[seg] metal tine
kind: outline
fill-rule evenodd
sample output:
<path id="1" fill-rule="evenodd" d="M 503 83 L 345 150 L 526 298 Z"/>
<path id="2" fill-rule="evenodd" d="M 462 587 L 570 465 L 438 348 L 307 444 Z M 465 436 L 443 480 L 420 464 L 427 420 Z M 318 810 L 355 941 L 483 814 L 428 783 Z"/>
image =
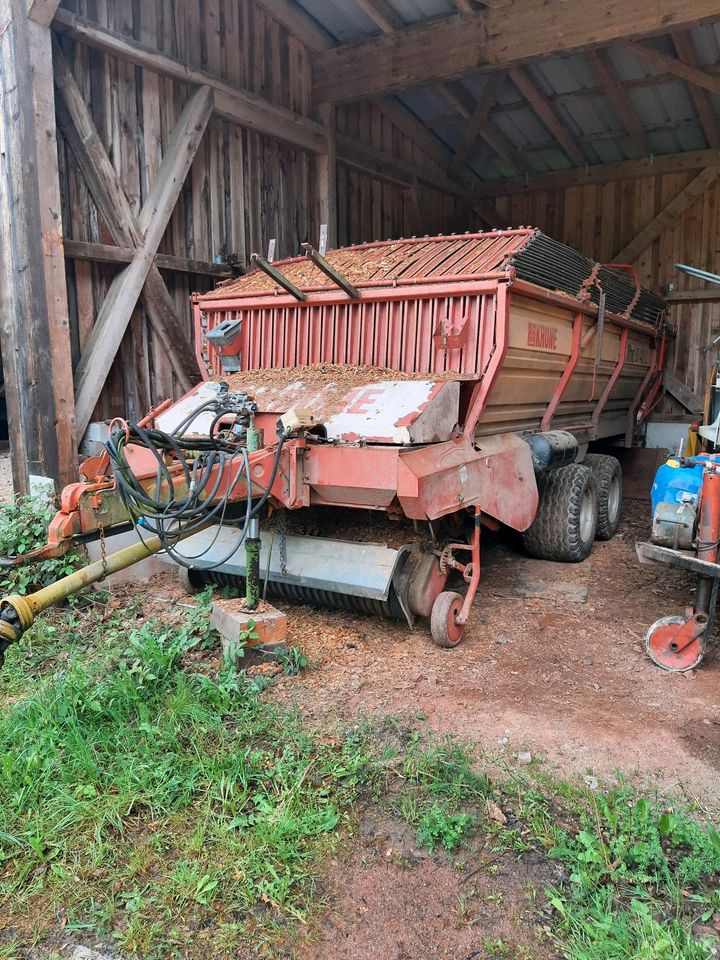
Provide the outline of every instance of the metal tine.
<path id="1" fill-rule="evenodd" d="M 280 286 L 299 301 L 306 301 L 306 295 L 280 272 L 280 271 L 259 254 L 253 252 L 251 259 L 257 266 Z"/>
<path id="2" fill-rule="evenodd" d="M 360 299 L 361 295 L 359 291 L 340 273 L 308 242 L 300 244 L 307 256 L 315 265 L 352 299 Z"/>

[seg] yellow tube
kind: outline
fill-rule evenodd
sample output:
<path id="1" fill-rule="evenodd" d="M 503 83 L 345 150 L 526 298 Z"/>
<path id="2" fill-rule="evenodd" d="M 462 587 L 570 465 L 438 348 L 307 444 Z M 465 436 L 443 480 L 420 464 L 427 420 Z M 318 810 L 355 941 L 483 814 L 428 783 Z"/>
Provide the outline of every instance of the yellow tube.
<path id="1" fill-rule="evenodd" d="M 108 555 L 104 560 L 100 559 L 68 575 L 28 596 L 10 595 L 0 600 L 0 646 L 19 640 L 22 635 L 32 624 L 37 614 L 76 593 L 82 589 L 134 564 L 162 550 L 162 543 L 159 537 L 154 536 Z"/>

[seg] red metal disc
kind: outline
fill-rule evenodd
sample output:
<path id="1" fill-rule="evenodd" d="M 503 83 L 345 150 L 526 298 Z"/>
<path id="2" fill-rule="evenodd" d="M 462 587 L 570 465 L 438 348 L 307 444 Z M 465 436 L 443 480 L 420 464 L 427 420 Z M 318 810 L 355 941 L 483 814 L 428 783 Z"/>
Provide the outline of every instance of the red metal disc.
<path id="1" fill-rule="evenodd" d="M 678 616 L 670 616 L 657 620 L 650 628 L 646 636 L 646 651 L 655 664 L 668 671 L 680 672 L 692 669 L 701 662 L 704 654 L 704 647 L 701 638 L 694 638 L 679 650 L 677 641 L 681 631 L 686 624 L 686 618 Z"/>

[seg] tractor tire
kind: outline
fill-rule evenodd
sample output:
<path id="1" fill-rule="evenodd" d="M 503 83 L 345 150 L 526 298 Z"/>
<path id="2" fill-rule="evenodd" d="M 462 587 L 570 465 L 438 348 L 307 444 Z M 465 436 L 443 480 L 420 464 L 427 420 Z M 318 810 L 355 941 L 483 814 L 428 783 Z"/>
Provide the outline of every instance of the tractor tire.
<path id="1" fill-rule="evenodd" d="M 597 540 L 606 541 L 612 539 L 618 529 L 621 520 L 623 491 L 622 482 L 622 469 L 619 461 L 614 456 L 599 454 L 586 454 L 583 463 L 590 468 L 595 478 L 598 490 L 598 521 L 596 535 Z"/>
<path id="2" fill-rule="evenodd" d="M 597 483 L 590 468 L 581 464 L 574 463 L 553 470 L 538 480 L 540 498 L 535 520 L 523 535 L 524 546 L 531 556 L 541 559 L 565 562 L 580 562 L 588 556 L 592 548 L 597 525 L 598 511 Z"/>

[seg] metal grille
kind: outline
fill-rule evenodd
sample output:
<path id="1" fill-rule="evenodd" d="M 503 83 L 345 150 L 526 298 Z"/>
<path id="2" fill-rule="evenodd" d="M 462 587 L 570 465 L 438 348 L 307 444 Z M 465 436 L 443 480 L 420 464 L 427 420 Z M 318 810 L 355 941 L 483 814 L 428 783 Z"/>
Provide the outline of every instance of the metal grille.
<path id="1" fill-rule="evenodd" d="M 630 314 L 634 319 L 656 324 L 664 311 L 666 306 L 661 299 L 647 290 L 641 289 L 639 295 L 634 281 L 630 272 L 600 267 L 577 251 L 537 231 L 528 243 L 509 262 L 515 267 L 518 277 L 548 289 L 562 291 L 576 297 L 580 296 L 586 281 L 595 270 L 599 283 L 606 296 L 607 309 L 613 313 L 623 315 L 632 304 Z M 588 287 L 588 294 L 595 304 L 599 303 L 600 289 L 596 284 Z"/>
<path id="2" fill-rule="evenodd" d="M 469 375 L 479 375 L 494 341 L 495 296 L 479 295 L 430 299 L 409 299 L 314 306 L 267 307 L 242 312 L 243 323 L 240 353 L 242 370 L 307 365 L 322 363 L 384 367 L 412 373 L 439 373 L 450 370 Z M 448 319 L 454 330 L 460 330 L 461 345 L 444 347 L 441 335 L 434 335 Z M 219 310 L 216 315 L 209 314 L 210 327 L 227 316 Z"/>

